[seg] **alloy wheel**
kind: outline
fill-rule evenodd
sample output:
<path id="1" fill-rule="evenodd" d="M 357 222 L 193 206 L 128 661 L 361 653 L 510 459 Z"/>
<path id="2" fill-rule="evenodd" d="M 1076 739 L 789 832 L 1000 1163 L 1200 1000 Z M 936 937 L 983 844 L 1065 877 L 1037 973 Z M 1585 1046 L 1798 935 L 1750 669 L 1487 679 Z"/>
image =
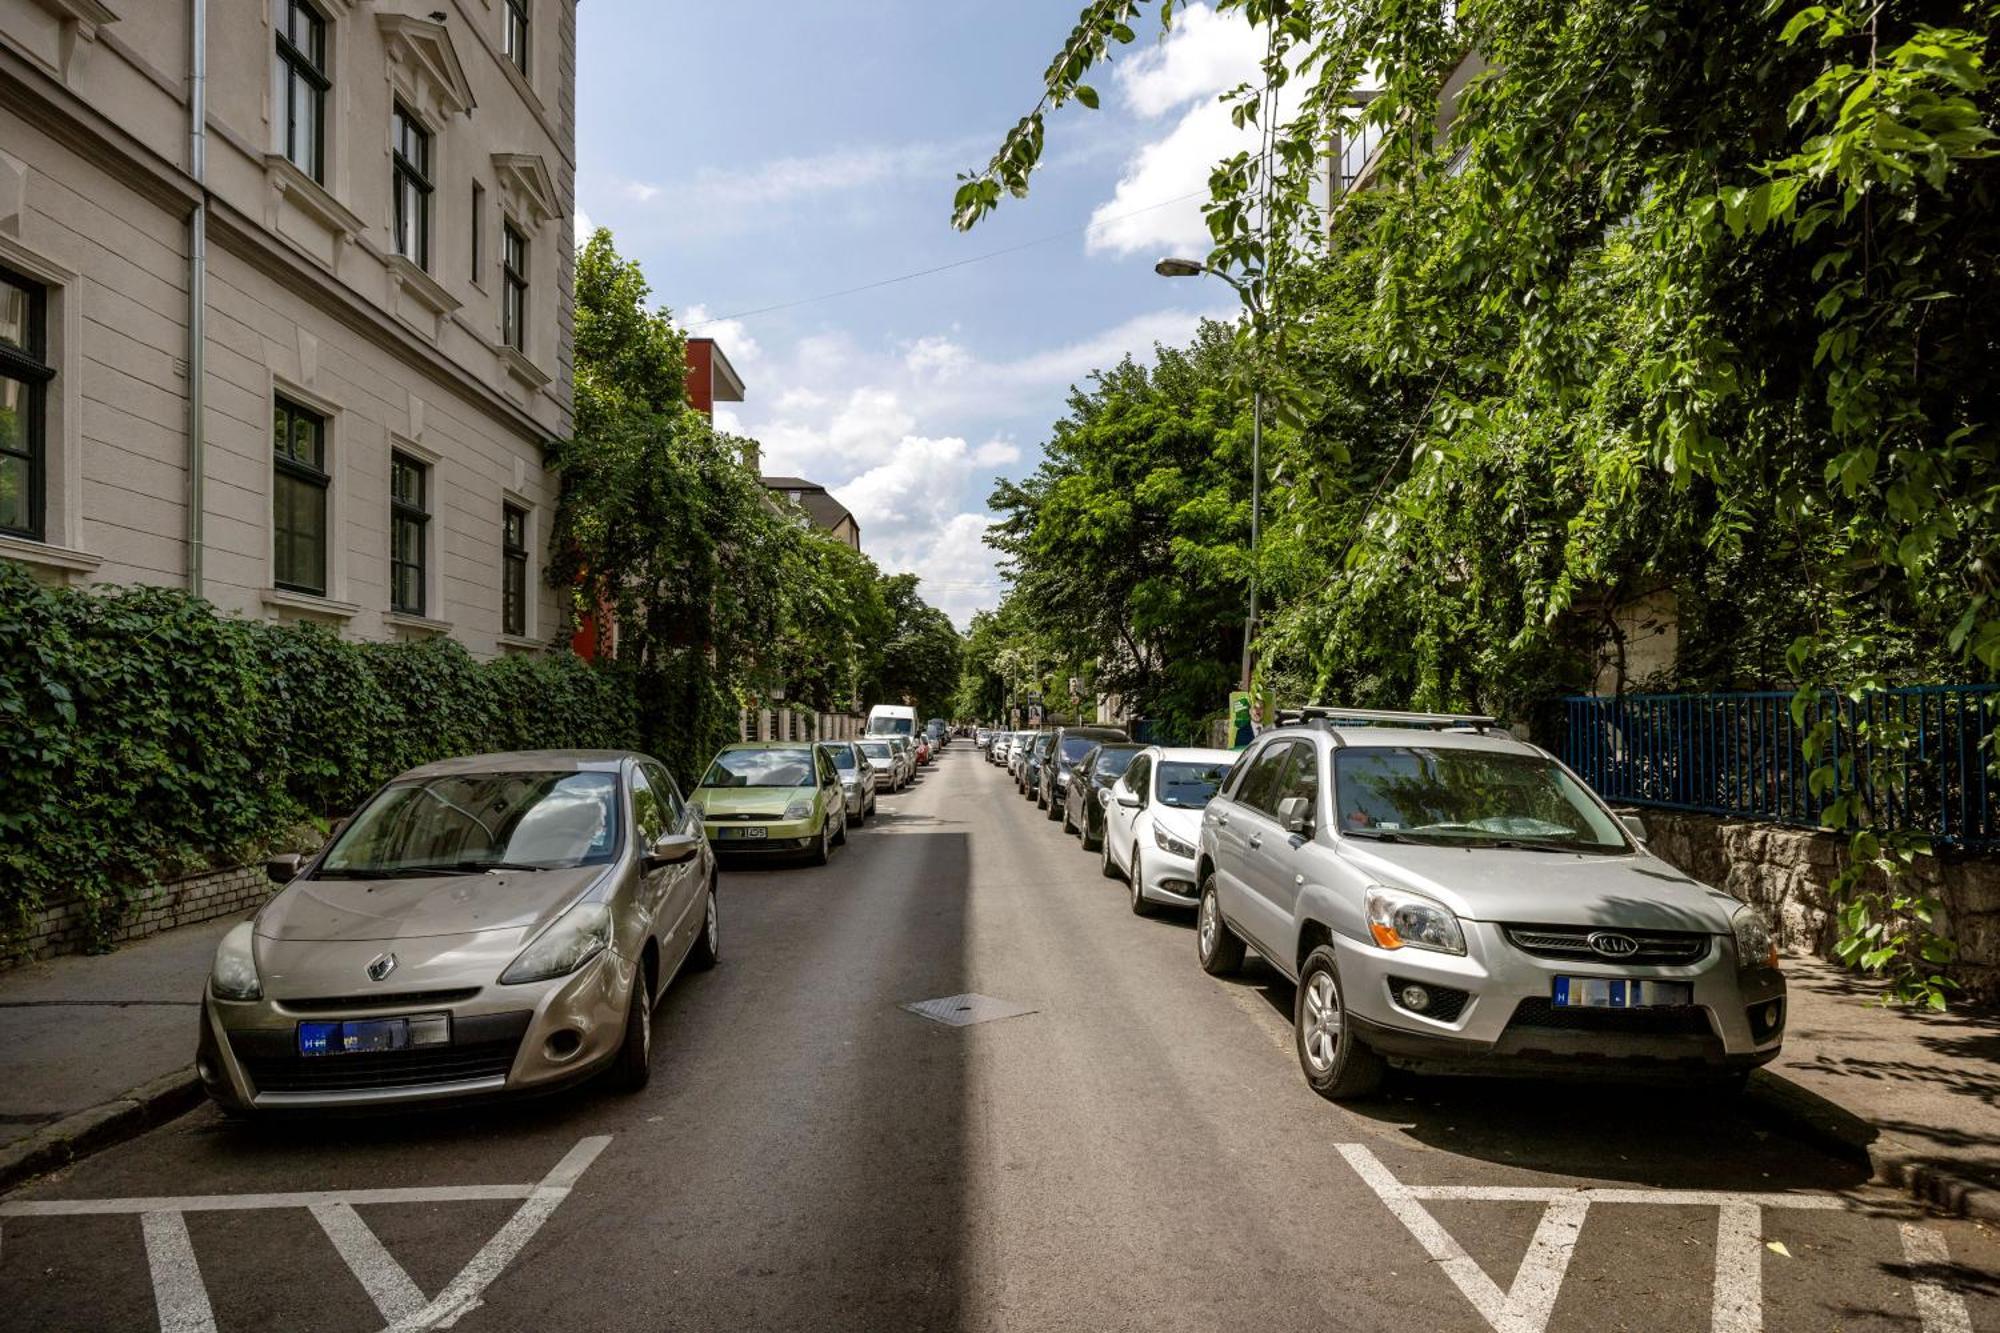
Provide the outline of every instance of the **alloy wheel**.
<path id="1" fill-rule="evenodd" d="M 1134 910 L 1138 911 L 1144 905 L 1143 882 L 1139 851 L 1135 844 L 1132 853 L 1129 875 L 1130 891 Z"/>
<path id="2" fill-rule="evenodd" d="M 711 955 L 716 954 L 719 934 L 718 912 L 715 895 L 712 890 L 708 895 L 705 926 L 707 945 Z"/>
<path id="3" fill-rule="evenodd" d="M 1309 1065 L 1315 1073 L 1324 1074 L 1332 1067 L 1342 1034 L 1343 1020 L 1340 1003 L 1331 974 L 1323 970 L 1314 973 L 1307 983 L 1304 999 L 1304 1050 Z"/>
<path id="4" fill-rule="evenodd" d="M 1218 911 L 1214 893 L 1205 893 L 1200 904 L 1198 930 L 1199 945 L 1203 958 L 1213 956 L 1219 931 Z"/>

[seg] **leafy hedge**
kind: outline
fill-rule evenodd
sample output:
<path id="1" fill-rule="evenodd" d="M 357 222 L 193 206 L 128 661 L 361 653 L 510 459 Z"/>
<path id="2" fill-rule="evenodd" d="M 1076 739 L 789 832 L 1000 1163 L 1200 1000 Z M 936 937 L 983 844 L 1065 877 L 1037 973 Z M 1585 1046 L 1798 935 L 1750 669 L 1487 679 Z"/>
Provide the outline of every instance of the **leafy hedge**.
<path id="1" fill-rule="evenodd" d="M 513 749 L 572 747 L 646 748 L 633 680 L 626 671 L 590 666 L 565 653 L 477 662 L 454 640 L 361 644 L 314 626 L 272 624 L 223 616 L 204 600 L 170 589 L 139 587 L 84 592 L 43 587 L 18 564 L 0 560 L 0 803 L 0 934 L 12 933 L 42 904 L 77 897 L 99 934 L 115 924 L 126 903 L 162 876 L 244 859 L 301 824 L 344 814 L 379 783 L 410 766 L 449 755 Z"/>

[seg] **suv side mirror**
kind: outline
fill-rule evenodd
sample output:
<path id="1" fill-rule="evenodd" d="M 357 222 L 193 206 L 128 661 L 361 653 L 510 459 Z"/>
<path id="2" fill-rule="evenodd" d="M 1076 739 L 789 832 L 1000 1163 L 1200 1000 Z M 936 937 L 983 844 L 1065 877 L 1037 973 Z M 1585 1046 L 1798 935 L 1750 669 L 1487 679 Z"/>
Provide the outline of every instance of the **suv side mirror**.
<path id="1" fill-rule="evenodd" d="M 281 885 L 287 884 L 297 877 L 303 858 L 300 853 L 286 853 L 270 857 L 265 864 L 265 873 L 270 882 Z"/>
<path id="2" fill-rule="evenodd" d="M 1306 796 L 1287 797 L 1279 802 L 1277 813 L 1280 824 L 1290 834 L 1310 838 L 1312 831 L 1312 802 Z"/>
<path id="3" fill-rule="evenodd" d="M 646 868 L 653 869 L 682 864 L 694 859 L 699 850 L 700 840 L 697 836 L 686 834 L 668 834 L 657 840 L 647 852 L 644 858 Z"/>
<path id="4" fill-rule="evenodd" d="M 1648 841 L 1647 827 L 1643 818 L 1636 814 L 1620 814 L 1620 819 L 1627 833 L 1642 844 Z"/>

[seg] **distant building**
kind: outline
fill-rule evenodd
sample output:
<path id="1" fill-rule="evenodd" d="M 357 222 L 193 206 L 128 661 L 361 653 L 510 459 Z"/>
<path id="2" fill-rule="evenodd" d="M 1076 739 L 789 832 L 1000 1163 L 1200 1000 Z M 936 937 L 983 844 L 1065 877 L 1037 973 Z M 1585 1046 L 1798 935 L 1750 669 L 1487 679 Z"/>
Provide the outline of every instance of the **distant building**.
<path id="1" fill-rule="evenodd" d="M 764 486 L 779 497 L 803 508 L 815 525 L 856 550 L 860 548 L 859 526 L 851 512 L 822 485 L 803 478 L 782 476 L 766 476 L 761 479 Z"/>

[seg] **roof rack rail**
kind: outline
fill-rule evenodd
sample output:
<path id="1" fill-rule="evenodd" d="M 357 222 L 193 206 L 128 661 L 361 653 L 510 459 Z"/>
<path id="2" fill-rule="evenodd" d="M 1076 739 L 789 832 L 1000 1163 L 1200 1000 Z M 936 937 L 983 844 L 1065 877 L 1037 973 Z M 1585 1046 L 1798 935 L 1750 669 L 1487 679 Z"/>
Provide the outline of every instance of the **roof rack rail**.
<path id="1" fill-rule="evenodd" d="M 1275 710 L 1278 725 L 1314 725 L 1329 731 L 1341 724 L 1384 725 L 1441 730 L 1463 729 L 1483 733 L 1500 725 L 1497 718 L 1490 715 L 1437 713 L 1352 708 L 1315 704 L 1296 708 Z"/>

